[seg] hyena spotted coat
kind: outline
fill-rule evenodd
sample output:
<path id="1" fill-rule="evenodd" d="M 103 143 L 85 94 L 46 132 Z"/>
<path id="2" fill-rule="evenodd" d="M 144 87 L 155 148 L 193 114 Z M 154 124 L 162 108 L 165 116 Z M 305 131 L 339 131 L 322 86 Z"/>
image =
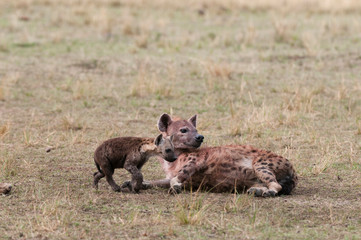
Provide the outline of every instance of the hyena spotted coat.
<path id="1" fill-rule="evenodd" d="M 174 120 L 167 114 L 163 114 L 158 121 L 158 127 L 164 137 L 173 135 L 173 142 L 178 159 L 173 162 L 162 162 L 163 168 L 166 173 L 167 179 L 150 182 L 152 186 L 170 187 L 170 192 L 175 193 L 179 192 L 184 188 L 191 188 L 195 189 L 201 187 L 213 192 L 221 192 L 242 191 L 247 190 L 247 192 L 258 196 L 268 197 L 283 194 L 290 194 L 297 184 L 298 179 L 292 164 L 285 158 L 269 151 L 259 149 L 246 145 L 232 145 L 213 147 L 208 147 L 198 148 L 201 144 L 203 137 L 197 133 L 196 126 L 196 115 L 188 120 Z"/>

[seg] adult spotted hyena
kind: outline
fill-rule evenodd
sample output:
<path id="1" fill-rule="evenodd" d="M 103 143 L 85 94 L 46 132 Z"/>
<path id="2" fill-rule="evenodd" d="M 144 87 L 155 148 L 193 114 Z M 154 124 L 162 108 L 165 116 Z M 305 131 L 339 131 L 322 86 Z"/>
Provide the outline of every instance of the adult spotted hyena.
<path id="1" fill-rule="evenodd" d="M 204 137 L 198 134 L 196 128 L 196 115 L 189 120 L 172 119 L 168 114 L 163 114 L 158 121 L 158 127 L 164 137 L 173 135 L 173 142 L 178 159 L 173 162 L 167 162 L 163 161 L 162 165 L 166 175 L 166 179 L 151 182 L 151 186 L 170 187 L 170 192 L 175 193 L 180 192 L 183 187 L 188 188 L 195 188 L 202 187 L 214 192 L 221 192 L 242 191 L 246 190 L 256 196 L 261 196 L 265 197 L 283 194 L 290 194 L 297 184 L 297 176 L 291 163 L 285 158 L 269 151 L 259 149 L 246 145 L 230 145 L 214 147 L 208 147 L 198 148 L 201 144 Z"/>

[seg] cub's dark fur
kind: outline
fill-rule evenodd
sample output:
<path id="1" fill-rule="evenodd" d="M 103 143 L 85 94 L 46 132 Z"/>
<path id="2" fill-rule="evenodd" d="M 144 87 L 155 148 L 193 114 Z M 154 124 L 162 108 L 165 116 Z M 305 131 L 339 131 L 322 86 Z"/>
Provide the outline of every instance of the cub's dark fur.
<path id="1" fill-rule="evenodd" d="M 102 143 L 96 150 L 94 155 L 94 159 L 98 172 L 94 172 L 94 179 L 93 186 L 98 189 L 98 183 L 101 178 L 106 177 L 106 179 L 114 191 L 121 191 L 121 187 L 116 184 L 112 176 L 115 168 L 124 168 L 132 174 L 132 178 L 130 182 L 124 183 L 122 187 L 128 187 L 131 191 L 136 192 L 143 188 L 143 177 L 141 171 L 140 171 L 142 167 L 151 156 L 159 156 L 170 162 L 175 161 L 176 157 L 174 153 L 174 147 L 172 141 L 172 137 L 163 138 L 160 134 L 156 139 L 152 138 L 126 137 L 122 137 L 110 139 Z"/>

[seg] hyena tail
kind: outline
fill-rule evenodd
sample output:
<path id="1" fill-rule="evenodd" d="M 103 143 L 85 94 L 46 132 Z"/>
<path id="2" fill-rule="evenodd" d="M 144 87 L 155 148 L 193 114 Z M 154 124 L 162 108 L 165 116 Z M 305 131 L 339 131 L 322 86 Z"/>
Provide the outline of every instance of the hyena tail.
<path id="1" fill-rule="evenodd" d="M 290 195 L 292 190 L 296 187 L 297 183 L 297 176 L 294 174 L 290 175 L 289 175 L 282 179 L 278 180 L 278 182 L 282 187 L 281 191 L 277 193 L 279 194 L 277 195 Z"/>
<path id="2" fill-rule="evenodd" d="M 96 172 L 93 174 L 94 176 L 99 172 L 102 173 L 103 173 L 101 169 L 100 168 L 99 164 L 95 162 L 95 164 L 98 170 L 98 172 L 97 172 Z"/>

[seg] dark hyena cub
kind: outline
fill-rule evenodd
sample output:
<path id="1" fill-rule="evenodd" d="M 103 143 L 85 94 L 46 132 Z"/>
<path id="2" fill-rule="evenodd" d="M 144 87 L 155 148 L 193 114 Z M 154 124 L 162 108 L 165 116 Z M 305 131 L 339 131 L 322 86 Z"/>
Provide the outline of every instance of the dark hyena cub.
<path id="1" fill-rule="evenodd" d="M 134 192 L 138 192 L 143 186 L 143 177 L 140 171 L 142 167 L 151 156 L 159 156 L 170 162 L 174 162 L 177 158 L 174 152 L 174 147 L 172 141 L 173 136 L 164 138 L 160 134 L 156 139 L 152 138 L 126 137 L 122 137 L 110 139 L 102 143 L 96 150 L 94 155 L 94 159 L 98 172 L 94 172 L 94 180 L 93 185 L 97 190 L 99 180 L 105 176 L 107 181 L 114 191 L 120 191 L 121 187 L 116 184 L 112 176 L 115 168 L 124 168 L 132 174 L 132 178 L 130 182 L 125 182 L 122 187 L 127 187 Z"/>

